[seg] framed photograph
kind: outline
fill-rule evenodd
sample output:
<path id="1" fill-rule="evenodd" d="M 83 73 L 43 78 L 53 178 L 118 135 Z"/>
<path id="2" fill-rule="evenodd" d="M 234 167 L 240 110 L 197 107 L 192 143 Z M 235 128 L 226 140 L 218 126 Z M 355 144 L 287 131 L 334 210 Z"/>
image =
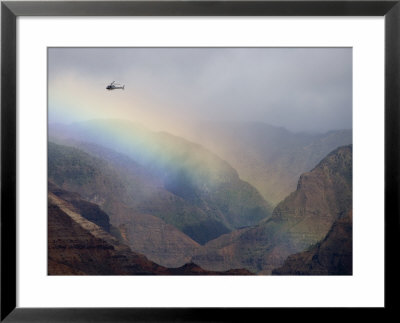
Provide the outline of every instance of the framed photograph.
<path id="1" fill-rule="evenodd" d="M 263 315 L 265 310 L 376 308 L 379 316 L 396 306 L 391 292 L 398 284 L 393 255 L 397 254 L 398 233 L 398 144 L 400 5 L 397 1 L 61 1 L 3 1 L 1 8 L 1 55 L 2 59 L 1 104 L 1 320 L 6 322 L 33 321 L 71 322 L 98 321 L 236 321 L 239 313 L 246 315 Z"/>

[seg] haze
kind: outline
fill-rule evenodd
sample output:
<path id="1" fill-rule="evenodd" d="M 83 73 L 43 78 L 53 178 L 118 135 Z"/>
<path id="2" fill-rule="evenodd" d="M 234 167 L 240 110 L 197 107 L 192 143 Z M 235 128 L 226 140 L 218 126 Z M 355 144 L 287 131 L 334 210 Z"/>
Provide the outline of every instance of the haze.
<path id="1" fill-rule="evenodd" d="M 96 118 L 121 118 L 145 124 L 156 130 L 167 130 L 180 124 L 196 121 L 231 122 L 263 122 L 298 132 L 323 132 L 339 129 L 352 129 L 352 48 L 50 48 L 48 52 L 49 122 L 66 123 Z M 125 90 L 106 91 L 105 86 L 114 80 L 125 85 Z"/>

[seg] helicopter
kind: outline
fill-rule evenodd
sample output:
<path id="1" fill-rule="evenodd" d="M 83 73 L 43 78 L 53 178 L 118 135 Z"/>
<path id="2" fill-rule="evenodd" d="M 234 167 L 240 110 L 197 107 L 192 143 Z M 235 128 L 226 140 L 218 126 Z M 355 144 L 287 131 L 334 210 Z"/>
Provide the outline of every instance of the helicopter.
<path id="1" fill-rule="evenodd" d="M 105 88 L 108 90 L 120 89 L 124 90 L 124 85 L 121 86 L 120 84 L 115 84 L 115 81 L 113 81 Z"/>

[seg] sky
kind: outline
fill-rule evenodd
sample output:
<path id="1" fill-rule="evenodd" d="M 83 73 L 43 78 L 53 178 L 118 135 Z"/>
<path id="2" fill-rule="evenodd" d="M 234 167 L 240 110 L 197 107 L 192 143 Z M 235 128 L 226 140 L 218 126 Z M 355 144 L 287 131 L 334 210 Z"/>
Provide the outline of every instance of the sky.
<path id="1" fill-rule="evenodd" d="M 332 130 L 352 128 L 352 48 L 48 48 L 48 100 L 49 122 L 68 123 L 100 118 L 121 118 L 143 124 L 154 130 L 169 130 L 194 121 L 233 122 L 261 122 L 285 128 L 294 132 L 324 132 Z M 125 85 L 125 90 L 106 91 L 106 86 L 113 81 Z"/>

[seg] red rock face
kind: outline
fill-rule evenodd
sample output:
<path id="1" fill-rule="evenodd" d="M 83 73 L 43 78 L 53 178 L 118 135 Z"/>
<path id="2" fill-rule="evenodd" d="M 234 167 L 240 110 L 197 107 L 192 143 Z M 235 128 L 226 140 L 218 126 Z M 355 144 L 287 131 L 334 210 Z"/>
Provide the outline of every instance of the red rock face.
<path id="1" fill-rule="evenodd" d="M 164 222 L 162 219 L 148 214 L 141 214 L 131 209 L 129 219 L 122 225 L 118 228 L 113 227 L 107 214 L 99 208 L 97 204 L 91 203 L 82 199 L 78 193 L 72 193 L 62 189 L 53 183 L 49 182 L 49 191 L 57 197 L 67 203 L 69 208 L 80 214 L 86 219 L 98 225 L 105 231 L 109 233 L 112 231 L 120 235 L 120 240 L 130 247 L 132 251 L 145 255 L 151 260 L 165 267 L 178 267 L 190 262 L 191 257 L 200 246 L 199 244 L 173 226 Z"/>
<path id="2" fill-rule="evenodd" d="M 55 275 L 247 275 L 251 273 L 246 270 L 236 270 L 224 272 L 207 271 L 194 264 L 185 265 L 181 267 L 172 269 L 161 266 L 151 261 L 144 256 L 133 251 L 95 223 L 88 220 L 81 215 L 81 210 L 70 203 L 73 198 L 75 205 L 79 200 L 79 195 L 70 193 L 53 186 L 52 190 L 57 192 L 58 196 L 49 191 L 48 206 L 48 275 Z M 91 214 L 99 207 L 91 202 L 84 206 L 86 211 L 91 205 L 94 210 L 90 210 Z M 67 197 L 69 201 L 60 197 Z"/>
<path id="3" fill-rule="evenodd" d="M 166 273 L 166 268 L 156 265 L 148 260 L 143 256 L 133 253 L 127 247 L 119 245 L 117 241 L 115 244 L 110 243 L 112 236 L 108 242 L 103 239 L 95 237 L 91 232 L 85 229 L 65 212 L 57 202 L 49 200 L 48 215 L 48 250 L 49 252 L 48 275 L 74 275 L 78 274 L 93 275 L 131 275 L 159 274 Z M 106 232 L 101 233 L 106 237 Z"/>

